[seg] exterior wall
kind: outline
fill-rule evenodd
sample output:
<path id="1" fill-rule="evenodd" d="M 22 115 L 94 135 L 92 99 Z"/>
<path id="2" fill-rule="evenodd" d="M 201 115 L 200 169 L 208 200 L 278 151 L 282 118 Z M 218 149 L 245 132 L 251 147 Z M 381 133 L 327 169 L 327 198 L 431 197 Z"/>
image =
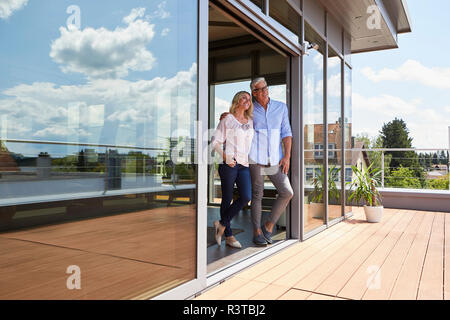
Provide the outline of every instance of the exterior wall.
<path id="1" fill-rule="evenodd" d="M 429 211 L 448 212 L 450 200 L 450 194 L 448 191 L 426 190 L 420 190 L 416 191 L 412 190 L 404 190 L 383 188 L 385 189 L 380 189 L 383 205 L 386 208 L 417 210 Z"/>

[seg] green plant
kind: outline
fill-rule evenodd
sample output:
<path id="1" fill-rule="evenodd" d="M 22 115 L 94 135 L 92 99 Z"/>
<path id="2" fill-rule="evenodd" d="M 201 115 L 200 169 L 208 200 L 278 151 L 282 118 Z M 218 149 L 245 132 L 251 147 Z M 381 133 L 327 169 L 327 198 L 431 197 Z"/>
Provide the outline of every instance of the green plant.
<path id="1" fill-rule="evenodd" d="M 324 190 L 323 186 L 324 176 L 324 169 L 325 168 L 321 167 L 317 175 L 313 178 L 312 182 L 314 187 L 314 189 L 310 196 L 310 202 L 321 203 L 323 200 L 323 196 Z M 328 180 L 329 191 L 328 189 L 329 198 L 338 201 L 339 199 L 340 193 L 336 185 L 336 181 L 339 176 L 340 168 L 336 168 L 335 166 L 331 166 L 329 171 Z"/>
<path id="2" fill-rule="evenodd" d="M 352 182 L 346 183 L 351 185 L 351 189 L 355 188 L 349 198 L 350 202 L 354 200 L 358 205 L 362 198 L 368 206 L 377 206 L 381 204 L 381 196 L 377 188 L 380 184 L 378 179 L 382 171 L 378 168 L 372 168 L 373 162 L 366 170 L 360 169 L 355 166 L 352 166 L 352 169 L 355 176 Z"/>

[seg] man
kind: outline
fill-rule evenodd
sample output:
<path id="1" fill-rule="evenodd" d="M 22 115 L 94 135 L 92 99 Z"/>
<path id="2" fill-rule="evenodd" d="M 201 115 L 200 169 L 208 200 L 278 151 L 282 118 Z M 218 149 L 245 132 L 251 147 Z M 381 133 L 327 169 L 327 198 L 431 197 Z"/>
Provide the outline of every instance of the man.
<path id="1" fill-rule="evenodd" d="M 287 175 L 290 165 L 292 138 L 292 133 L 289 121 L 288 110 L 287 106 L 282 102 L 270 99 L 267 84 L 264 78 L 260 77 L 253 80 L 250 85 L 254 104 L 254 114 L 253 123 L 255 131 L 249 155 L 249 163 L 252 186 L 251 210 L 253 229 L 253 241 L 256 245 L 263 246 L 273 243 L 271 236 L 276 223 L 287 206 L 293 195 L 293 190 L 288 179 Z M 278 196 L 273 205 L 271 213 L 264 225 L 261 225 L 262 208 L 262 201 L 264 190 L 264 178 L 265 174 L 269 177 L 278 192 Z M 228 113 L 221 114 L 222 120 Z"/>
<path id="2" fill-rule="evenodd" d="M 254 231 L 253 238 L 253 242 L 257 245 L 264 246 L 273 242 L 271 238 L 274 226 L 287 206 L 293 195 L 293 191 L 287 175 L 290 166 L 290 162 L 292 141 L 292 133 L 288 113 L 288 109 L 285 103 L 270 99 L 267 84 L 264 78 L 256 78 L 251 82 L 250 86 L 254 101 L 254 126 L 255 132 L 249 156 L 251 180 L 252 180 L 252 191 L 251 212 Z M 265 223 L 261 226 L 262 205 L 262 201 L 264 190 L 264 176 L 267 175 L 275 187 L 278 193 L 278 197 L 273 204 L 270 216 Z"/>

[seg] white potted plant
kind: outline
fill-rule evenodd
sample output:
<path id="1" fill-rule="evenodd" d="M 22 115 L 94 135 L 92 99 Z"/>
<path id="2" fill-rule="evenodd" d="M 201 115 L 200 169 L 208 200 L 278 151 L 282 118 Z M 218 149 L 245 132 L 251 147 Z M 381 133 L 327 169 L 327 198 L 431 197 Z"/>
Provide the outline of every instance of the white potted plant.
<path id="1" fill-rule="evenodd" d="M 359 169 L 355 166 L 351 166 L 354 174 L 354 178 L 351 183 L 350 181 L 352 193 L 349 197 L 350 202 L 354 200 L 355 204 L 360 204 L 361 199 L 365 202 L 364 209 L 367 221 L 375 223 L 381 221 L 383 212 L 383 207 L 381 204 L 381 196 L 377 188 L 379 185 L 379 181 L 378 177 L 381 173 L 381 170 L 377 168 L 372 168 L 373 163 L 365 170 Z"/>

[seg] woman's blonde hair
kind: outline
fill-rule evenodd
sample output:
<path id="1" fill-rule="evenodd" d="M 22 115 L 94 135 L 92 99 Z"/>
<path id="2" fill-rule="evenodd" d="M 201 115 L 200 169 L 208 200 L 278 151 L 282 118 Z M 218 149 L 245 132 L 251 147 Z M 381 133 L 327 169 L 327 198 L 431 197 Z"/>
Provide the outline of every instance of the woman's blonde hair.
<path id="1" fill-rule="evenodd" d="M 230 108 L 229 112 L 234 115 L 237 107 L 239 105 L 239 101 L 244 95 L 248 95 L 249 97 L 250 103 L 250 107 L 244 112 L 245 116 L 249 119 L 253 119 L 253 104 L 251 94 L 246 91 L 238 91 L 240 92 L 236 93 L 232 101 L 232 104 Z"/>

